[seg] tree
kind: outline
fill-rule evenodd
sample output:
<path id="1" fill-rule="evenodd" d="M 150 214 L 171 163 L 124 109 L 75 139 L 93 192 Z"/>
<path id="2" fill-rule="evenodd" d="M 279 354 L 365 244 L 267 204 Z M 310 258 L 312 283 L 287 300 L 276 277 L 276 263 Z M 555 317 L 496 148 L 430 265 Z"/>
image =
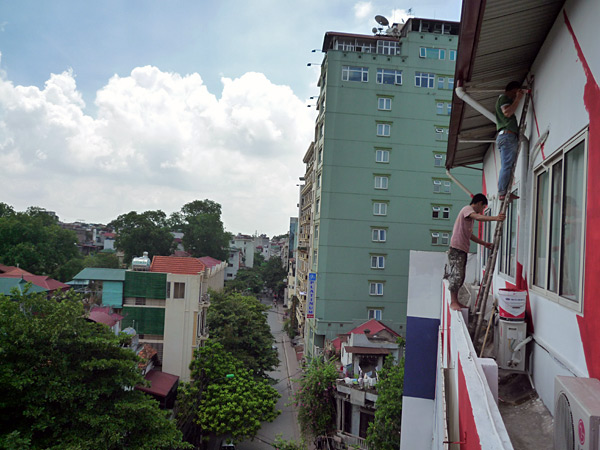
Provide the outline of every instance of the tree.
<path id="1" fill-rule="evenodd" d="M 223 346 L 225 350 L 235 355 L 244 365 L 248 369 L 253 371 L 257 377 L 268 378 L 266 372 L 274 370 L 279 363 L 277 352 L 273 347 L 274 339 L 266 318 L 266 312 L 270 309 L 254 297 L 235 293 L 219 293 L 211 292 L 211 306 L 208 311 L 208 324 L 212 338 Z"/>
<path id="2" fill-rule="evenodd" d="M 284 281 L 287 277 L 287 269 L 283 267 L 282 261 L 280 257 L 271 257 L 262 268 L 263 280 L 266 287 L 278 294 L 282 293 L 285 287 L 285 283 Z"/>
<path id="3" fill-rule="evenodd" d="M 196 350 L 190 368 L 193 382 L 181 385 L 178 398 L 177 415 L 178 425 L 187 441 L 197 446 L 205 444 L 210 437 L 228 436 L 237 441 L 254 437 L 261 427 L 261 422 L 265 421 L 272 422 L 279 413 L 275 408 L 279 394 L 266 380 L 253 377 L 251 372 L 219 343 L 209 339 L 205 346 Z"/>
<path id="4" fill-rule="evenodd" d="M 377 390 L 378 396 L 376 404 L 375 416 L 374 421 L 369 424 L 367 438 L 367 442 L 370 448 L 376 448 L 382 450 L 396 450 L 399 445 L 400 432 L 402 412 L 402 404 L 404 369 L 404 358 L 397 365 L 393 357 L 388 356 L 385 361 L 382 369 L 379 373 L 379 381 L 377 385 Z"/>
<path id="5" fill-rule="evenodd" d="M 260 293 L 264 285 L 262 278 L 262 273 L 259 268 L 253 267 L 255 268 L 244 268 L 237 271 L 236 278 L 233 280 L 227 281 L 225 285 L 226 291 L 231 292 L 239 292 L 247 294 L 252 293 L 256 294 Z"/>
<path id="6" fill-rule="evenodd" d="M 106 325 L 85 321 L 81 297 L 70 291 L 58 299 L 47 299 L 45 293 L 26 295 L 0 296 L 0 383 L 2 390 L 0 401 L 0 445 L 23 449 L 161 449 L 182 448 L 181 433 L 153 399 L 139 391 L 127 388 L 144 382 L 137 368 L 138 358 L 135 353 L 124 346 L 130 338 L 125 335 L 116 336 Z"/>
<path id="7" fill-rule="evenodd" d="M 255 252 L 254 255 L 254 268 L 259 268 L 265 263 L 265 259 L 261 252 Z"/>
<path id="8" fill-rule="evenodd" d="M 121 267 L 119 259 L 117 255 L 113 253 L 108 253 L 100 252 L 93 255 L 86 256 L 83 261 L 83 267 L 104 268 L 111 268 L 118 269 Z"/>
<path id="9" fill-rule="evenodd" d="M 221 220 L 221 205 L 213 201 L 207 199 L 205 200 L 196 200 L 186 204 L 182 207 L 180 212 L 172 215 L 170 220 L 173 227 L 180 229 L 184 232 L 183 243 L 185 250 L 193 256 L 198 257 L 209 256 L 221 260 L 227 260 L 229 243 L 231 237 L 230 233 L 225 232 L 223 224 Z"/>
<path id="10" fill-rule="evenodd" d="M 5 204 L 0 204 L 0 263 L 19 267 L 34 274 L 45 275 L 67 282 L 76 272 L 65 271 L 61 268 L 72 260 L 82 260 L 76 245 L 77 239 L 75 232 L 61 228 L 55 219 L 39 208 L 31 207 L 25 212 L 16 212 L 9 206 Z"/>
<path id="11" fill-rule="evenodd" d="M 335 430 L 336 409 L 335 404 L 335 384 L 338 374 L 334 363 L 330 360 L 325 360 L 321 358 L 313 358 L 299 380 L 300 387 L 294 397 L 294 403 L 298 410 L 298 419 L 304 434 L 314 438 L 325 435 Z"/>
<path id="12" fill-rule="evenodd" d="M 158 210 L 154 211 L 146 211 L 140 214 L 134 211 L 119 216 L 108 225 L 113 228 L 117 234 L 115 244 L 118 249 L 124 252 L 125 262 L 130 263 L 133 257 L 138 256 L 142 256 L 143 252 L 147 251 L 151 257 L 156 255 L 167 256 L 171 254 L 174 248 L 174 240 L 169 228 L 169 224 L 166 215 L 163 211 Z"/>

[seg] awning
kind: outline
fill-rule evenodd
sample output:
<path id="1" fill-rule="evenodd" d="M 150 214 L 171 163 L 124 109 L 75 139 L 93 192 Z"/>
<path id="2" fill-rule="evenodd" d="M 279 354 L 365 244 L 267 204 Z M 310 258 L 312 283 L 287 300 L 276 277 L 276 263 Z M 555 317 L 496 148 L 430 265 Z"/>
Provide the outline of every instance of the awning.
<path id="1" fill-rule="evenodd" d="M 171 374 L 155 370 L 151 370 L 146 374 L 145 379 L 150 382 L 150 387 L 138 385 L 135 389 L 154 395 L 162 397 L 166 397 L 176 385 L 178 383 L 179 377 Z"/>

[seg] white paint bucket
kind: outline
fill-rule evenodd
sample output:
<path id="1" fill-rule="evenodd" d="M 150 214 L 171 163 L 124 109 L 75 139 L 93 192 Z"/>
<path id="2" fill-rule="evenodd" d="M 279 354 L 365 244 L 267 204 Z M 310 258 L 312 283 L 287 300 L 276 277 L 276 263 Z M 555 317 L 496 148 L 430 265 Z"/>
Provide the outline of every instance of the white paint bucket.
<path id="1" fill-rule="evenodd" d="M 498 293 L 499 303 L 499 316 L 501 320 L 518 321 L 522 321 L 525 319 L 525 315 L 527 291 L 507 288 L 505 289 L 499 289 Z"/>

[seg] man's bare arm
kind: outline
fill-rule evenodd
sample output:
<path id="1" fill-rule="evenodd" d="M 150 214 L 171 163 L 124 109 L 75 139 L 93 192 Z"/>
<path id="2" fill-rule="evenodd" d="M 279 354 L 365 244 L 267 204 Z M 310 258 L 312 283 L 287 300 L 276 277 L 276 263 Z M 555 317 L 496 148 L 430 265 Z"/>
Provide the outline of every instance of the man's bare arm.
<path id="1" fill-rule="evenodd" d="M 494 221 L 501 222 L 505 220 L 505 214 L 500 214 L 497 216 L 488 216 L 474 212 L 469 215 L 469 217 L 475 220 L 483 222 L 487 222 Z"/>

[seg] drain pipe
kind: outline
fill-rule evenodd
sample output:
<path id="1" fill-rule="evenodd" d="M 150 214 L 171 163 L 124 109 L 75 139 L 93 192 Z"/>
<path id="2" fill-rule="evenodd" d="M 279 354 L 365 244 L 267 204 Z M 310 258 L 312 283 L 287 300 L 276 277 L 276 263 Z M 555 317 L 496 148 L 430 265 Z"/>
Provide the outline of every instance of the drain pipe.
<path id="1" fill-rule="evenodd" d="M 462 86 L 459 86 L 455 88 L 456 95 L 462 100 L 491 121 L 496 125 L 496 119 L 495 114 L 492 113 L 471 97 L 468 95 Z"/>

